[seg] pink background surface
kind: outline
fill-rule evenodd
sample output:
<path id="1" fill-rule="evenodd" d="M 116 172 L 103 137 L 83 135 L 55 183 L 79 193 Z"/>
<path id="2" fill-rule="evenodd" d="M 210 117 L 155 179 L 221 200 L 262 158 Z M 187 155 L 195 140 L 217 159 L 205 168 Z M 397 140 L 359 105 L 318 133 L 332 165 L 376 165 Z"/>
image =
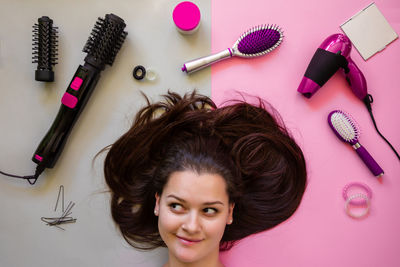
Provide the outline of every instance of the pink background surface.
<path id="1" fill-rule="evenodd" d="M 339 25 L 372 2 L 343 0 L 333 1 L 305 0 L 301 1 L 267 1 L 263 0 L 241 1 L 216 1 L 212 2 L 212 51 L 217 52 L 231 46 L 242 33 L 254 25 L 274 23 L 283 27 L 285 38 L 280 47 L 268 55 L 254 59 L 233 58 L 212 66 L 212 97 L 219 104 L 224 101 L 238 96 L 237 91 L 262 97 L 273 105 L 280 113 L 305 154 L 308 171 L 308 186 L 302 202 L 297 212 L 290 219 L 271 230 L 246 238 L 228 252 L 222 254 L 223 263 L 230 267 L 241 266 L 400 266 L 400 164 L 391 149 L 377 134 L 364 104 L 353 95 L 341 73 L 337 73 L 310 99 L 303 98 L 296 90 L 312 56 L 323 40 L 331 34 L 341 32 Z M 352 58 L 365 75 L 370 93 L 374 97 L 373 110 L 379 129 L 395 148 L 400 151 L 400 127 L 398 102 L 400 98 L 400 41 L 396 40 L 385 49 L 365 62 L 353 47 Z M 334 109 L 341 109 L 349 112 L 360 125 L 361 131 L 360 141 L 385 171 L 383 183 L 379 183 L 372 175 L 350 146 L 338 140 L 327 124 L 327 114 Z M 344 213 L 344 201 L 341 194 L 344 185 L 355 181 L 365 183 L 371 187 L 373 193 L 370 216 L 361 220 L 353 220 Z M 375 2 L 396 32 L 400 34 L 400 0 L 384 0 Z"/>

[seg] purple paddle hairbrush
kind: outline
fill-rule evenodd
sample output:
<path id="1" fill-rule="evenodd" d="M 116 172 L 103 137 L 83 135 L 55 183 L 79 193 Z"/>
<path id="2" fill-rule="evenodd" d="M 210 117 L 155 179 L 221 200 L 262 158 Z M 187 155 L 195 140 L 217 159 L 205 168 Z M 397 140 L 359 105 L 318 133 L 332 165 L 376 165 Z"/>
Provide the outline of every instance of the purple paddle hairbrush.
<path id="1" fill-rule="evenodd" d="M 218 61 L 235 56 L 244 57 L 255 57 L 267 54 L 273 50 L 281 44 L 283 37 L 283 32 L 277 25 L 261 25 L 252 28 L 242 34 L 232 47 L 215 54 L 193 60 L 185 63 L 181 70 L 189 74 L 206 67 Z"/>
<path id="2" fill-rule="evenodd" d="M 328 116 L 328 122 L 330 126 L 338 138 L 345 142 L 350 144 L 354 148 L 361 159 L 362 159 L 374 176 L 381 177 L 384 173 L 382 169 L 376 162 L 368 152 L 358 141 L 359 134 L 359 130 L 354 120 L 350 116 L 350 115 L 340 110 L 335 110 L 330 112 Z"/>

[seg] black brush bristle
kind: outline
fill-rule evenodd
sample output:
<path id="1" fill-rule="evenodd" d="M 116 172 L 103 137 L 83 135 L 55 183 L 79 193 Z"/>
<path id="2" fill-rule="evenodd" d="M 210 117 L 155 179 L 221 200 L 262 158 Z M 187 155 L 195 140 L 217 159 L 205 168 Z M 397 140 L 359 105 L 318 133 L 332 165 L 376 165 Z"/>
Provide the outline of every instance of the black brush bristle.
<path id="1" fill-rule="evenodd" d="M 88 53 L 84 61 L 102 70 L 105 66 L 107 64 L 111 66 L 127 35 L 127 32 L 124 31 L 125 25 L 124 20 L 117 16 L 113 14 L 107 14 L 104 19 L 99 17 L 82 51 Z"/>
<path id="2" fill-rule="evenodd" d="M 42 17 L 38 19 L 38 23 L 33 26 L 33 58 L 32 56 L 33 63 L 38 63 L 37 68 L 35 72 L 35 80 L 40 81 L 45 81 L 50 82 L 54 81 L 54 73 L 52 69 L 53 65 L 57 64 L 58 48 L 58 41 L 57 30 L 58 28 L 53 26 L 53 20 L 46 16 L 42 16 Z"/>

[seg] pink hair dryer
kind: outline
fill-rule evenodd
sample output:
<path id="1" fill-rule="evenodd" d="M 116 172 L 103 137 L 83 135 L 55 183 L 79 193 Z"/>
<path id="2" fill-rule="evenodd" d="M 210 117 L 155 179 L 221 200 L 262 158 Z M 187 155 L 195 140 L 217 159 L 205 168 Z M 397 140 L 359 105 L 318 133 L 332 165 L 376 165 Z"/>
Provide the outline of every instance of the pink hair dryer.
<path id="1" fill-rule="evenodd" d="M 324 41 L 319 47 L 312 58 L 310 63 L 298 88 L 298 92 L 309 98 L 333 76 L 339 68 L 342 68 L 352 91 L 355 95 L 367 105 L 369 105 L 372 101 L 367 92 L 367 87 L 365 77 L 350 57 L 352 45 L 348 37 L 343 34 L 334 34 L 325 39 Z"/>

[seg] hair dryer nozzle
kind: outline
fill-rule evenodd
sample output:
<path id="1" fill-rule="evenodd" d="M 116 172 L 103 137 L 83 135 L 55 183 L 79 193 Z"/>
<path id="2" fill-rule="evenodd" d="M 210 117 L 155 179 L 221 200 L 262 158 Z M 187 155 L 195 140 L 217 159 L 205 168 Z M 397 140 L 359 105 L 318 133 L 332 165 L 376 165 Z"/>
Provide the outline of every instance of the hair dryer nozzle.
<path id="1" fill-rule="evenodd" d="M 309 64 L 302 80 L 297 90 L 306 97 L 309 98 L 333 76 L 340 67 L 347 69 L 347 58 L 351 50 L 351 43 L 347 36 L 340 34 L 333 34 L 324 40 L 323 42 L 316 51 Z"/>
<path id="2" fill-rule="evenodd" d="M 311 79 L 304 76 L 297 90 L 307 98 L 311 98 L 311 97 L 320 87 L 318 84 Z"/>
<path id="3" fill-rule="evenodd" d="M 338 51 L 336 54 L 321 48 L 318 48 L 310 62 L 302 80 L 297 90 L 305 96 L 305 97 L 309 98 L 321 87 L 335 74 L 340 67 L 347 68 L 347 61 L 345 57 Z"/>

